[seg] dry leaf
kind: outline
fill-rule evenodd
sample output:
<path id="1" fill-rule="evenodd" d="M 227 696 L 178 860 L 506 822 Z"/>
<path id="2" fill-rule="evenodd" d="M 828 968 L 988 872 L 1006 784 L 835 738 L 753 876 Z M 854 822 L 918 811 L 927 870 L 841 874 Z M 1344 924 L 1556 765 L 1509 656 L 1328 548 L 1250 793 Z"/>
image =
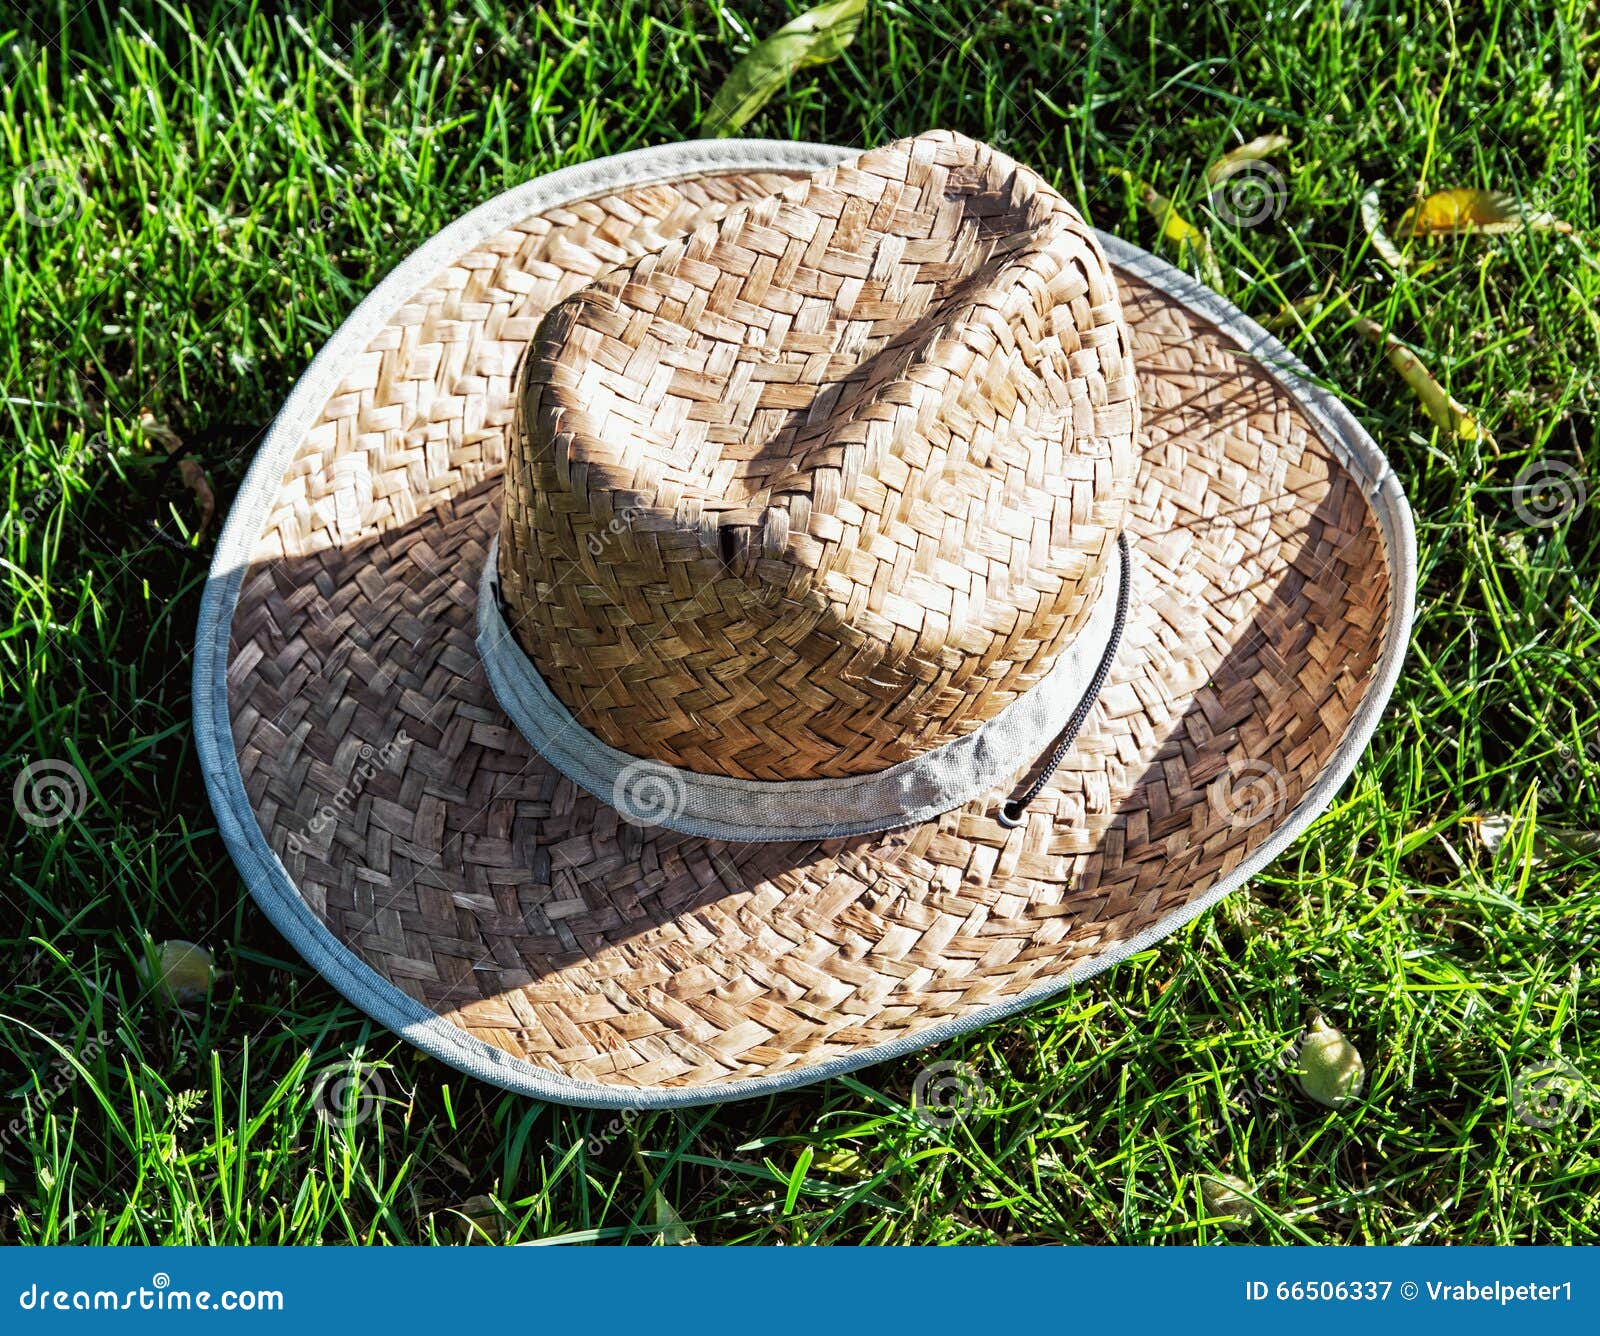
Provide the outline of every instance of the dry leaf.
<path id="1" fill-rule="evenodd" d="M 1527 230 L 1541 230 L 1571 233 L 1571 225 L 1548 213 L 1527 209 L 1506 193 L 1462 188 L 1434 192 L 1420 204 L 1407 210 L 1400 221 L 1400 230 L 1411 235 L 1507 234 Z"/>
<path id="2" fill-rule="evenodd" d="M 216 507 L 215 496 L 207 476 L 200 464 L 191 457 L 185 456 L 179 460 L 178 467 L 181 479 L 189 490 L 194 493 L 201 511 L 197 534 L 202 537 L 207 533 L 215 515 Z"/>
<path id="3" fill-rule="evenodd" d="M 664 1245 L 695 1245 L 697 1241 L 692 1231 L 668 1200 L 658 1184 L 649 1195 L 653 1222 Z M 649 1178 L 655 1177 L 636 1140 L 632 1148 L 634 1158 L 642 1174 Z"/>
<path id="4" fill-rule="evenodd" d="M 1539 824 L 1534 831 L 1531 850 L 1532 861 L 1537 864 L 1557 855 L 1582 856 L 1600 853 L 1600 833 L 1577 828 Z M 1514 826 L 1515 819 L 1507 813 L 1490 813 L 1469 818 L 1481 843 L 1491 855 L 1497 855 Z"/>
<path id="5" fill-rule="evenodd" d="M 832 0 L 800 14 L 757 45 L 738 61 L 713 99 L 701 129 L 709 137 L 735 134 L 780 90 L 795 71 L 834 60 L 855 40 L 867 0 Z"/>
<path id="6" fill-rule="evenodd" d="M 141 432 L 145 437 L 161 447 L 164 452 L 169 453 L 182 448 L 183 444 L 181 439 L 168 423 L 156 418 L 148 408 L 141 408 L 139 420 Z"/>
<path id="7" fill-rule="evenodd" d="M 494 1242 L 502 1242 L 506 1232 L 506 1217 L 491 1196 L 479 1194 L 469 1197 L 457 1205 L 447 1208 L 458 1216 L 454 1223 L 456 1234 L 465 1242 L 481 1241 L 485 1238 Z"/>
<path id="8" fill-rule="evenodd" d="M 1248 162 L 1261 160 L 1287 147 L 1291 141 L 1287 136 L 1280 134 L 1270 134 L 1257 137 L 1223 155 L 1212 164 L 1206 174 L 1207 183 L 1214 186 Z"/>
<path id="9" fill-rule="evenodd" d="M 1493 444 L 1493 437 L 1480 426 L 1470 411 L 1447 393 L 1443 387 L 1422 362 L 1394 336 L 1366 317 L 1358 317 L 1354 325 L 1360 334 L 1383 347 L 1388 360 L 1421 400 L 1428 415 L 1434 422 L 1460 439 Z"/>
<path id="10" fill-rule="evenodd" d="M 1402 254 L 1383 228 L 1377 187 L 1373 186 L 1361 196 L 1360 211 L 1363 225 L 1374 248 L 1386 263 L 1397 273 L 1405 271 L 1406 262 Z"/>
<path id="11" fill-rule="evenodd" d="M 179 475 L 184 484 L 195 496 L 201 511 L 197 535 L 204 536 L 214 519 L 216 510 L 215 494 L 203 467 L 192 456 L 184 455 L 177 460 Z M 183 441 L 168 424 L 159 420 L 147 409 L 141 409 L 140 426 L 145 437 L 159 445 L 168 455 L 183 450 Z"/>

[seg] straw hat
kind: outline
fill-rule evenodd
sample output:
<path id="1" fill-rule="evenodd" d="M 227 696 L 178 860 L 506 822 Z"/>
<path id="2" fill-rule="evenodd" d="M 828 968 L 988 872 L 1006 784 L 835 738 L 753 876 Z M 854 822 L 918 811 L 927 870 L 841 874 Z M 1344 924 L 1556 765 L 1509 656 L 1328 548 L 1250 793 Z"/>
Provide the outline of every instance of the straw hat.
<path id="1" fill-rule="evenodd" d="M 552 174 L 501 195 L 445 229 L 397 267 L 315 358 L 272 428 L 230 514 L 204 598 L 194 682 L 200 755 L 224 837 L 257 901 L 300 952 L 354 1003 L 443 1061 L 514 1091 L 602 1108 L 687 1105 L 776 1091 L 901 1054 L 998 1019 L 1103 969 L 1188 921 L 1283 850 L 1347 778 L 1394 684 L 1412 618 L 1413 540 L 1405 498 L 1374 442 L 1277 344 L 1223 299 L 1147 254 L 1094 231 L 1034 172 L 966 138 L 937 132 L 862 154 L 821 146 L 732 140 L 645 150 Z"/>

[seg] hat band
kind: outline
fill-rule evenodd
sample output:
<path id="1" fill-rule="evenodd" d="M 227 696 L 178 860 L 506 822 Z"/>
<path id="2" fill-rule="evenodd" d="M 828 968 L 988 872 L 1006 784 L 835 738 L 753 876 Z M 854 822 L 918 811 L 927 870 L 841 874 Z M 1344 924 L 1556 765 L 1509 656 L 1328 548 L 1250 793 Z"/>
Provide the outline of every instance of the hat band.
<path id="1" fill-rule="evenodd" d="M 728 841 L 753 842 L 819 840 L 877 832 L 933 819 L 1008 780 L 1038 758 L 1046 745 L 1086 711 L 1087 697 L 1101 685 L 1120 638 L 1119 601 L 1124 607 L 1131 570 L 1127 544 L 1119 544 L 1116 577 L 1105 579 L 1086 623 L 1041 681 L 973 732 L 880 772 L 839 778 L 769 781 L 703 774 L 634 756 L 607 744 L 584 727 L 550 689 L 507 626 L 498 594 L 498 537 L 491 545 L 479 586 L 477 647 L 497 699 L 530 745 L 565 777 L 615 809 L 628 823 Z"/>

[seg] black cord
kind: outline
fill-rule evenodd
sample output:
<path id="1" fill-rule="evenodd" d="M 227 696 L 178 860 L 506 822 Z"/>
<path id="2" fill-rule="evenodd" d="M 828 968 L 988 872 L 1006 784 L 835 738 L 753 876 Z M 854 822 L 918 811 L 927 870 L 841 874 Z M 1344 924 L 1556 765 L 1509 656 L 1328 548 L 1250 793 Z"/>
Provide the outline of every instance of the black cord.
<path id="1" fill-rule="evenodd" d="M 1020 797 L 1007 800 L 996 811 L 996 821 L 1004 828 L 1015 828 L 1021 824 L 1027 808 L 1038 796 L 1066 756 L 1104 684 L 1116 655 L 1126 622 L 1131 581 L 1128 544 L 1125 534 L 1118 534 L 1120 577 L 1115 618 L 1108 644 L 1089 686 L 1059 736 L 1043 769 Z"/>

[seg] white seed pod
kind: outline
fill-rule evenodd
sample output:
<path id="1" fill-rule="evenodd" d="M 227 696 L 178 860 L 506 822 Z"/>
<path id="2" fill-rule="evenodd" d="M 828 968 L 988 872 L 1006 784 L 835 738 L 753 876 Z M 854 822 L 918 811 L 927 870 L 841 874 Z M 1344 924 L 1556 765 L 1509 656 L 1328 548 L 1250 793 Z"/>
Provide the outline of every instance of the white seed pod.
<path id="1" fill-rule="evenodd" d="M 1301 1039 L 1299 1057 L 1295 1072 L 1299 1084 L 1306 1095 L 1319 1104 L 1336 1109 L 1344 1107 L 1360 1096 L 1365 1074 L 1364 1062 L 1358 1050 L 1338 1029 L 1328 1024 L 1320 1014 L 1315 1014 Z"/>
<path id="2" fill-rule="evenodd" d="M 141 977 L 147 985 L 160 991 L 169 998 L 180 1002 L 195 1001 L 205 997 L 215 974 L 213 958 L 206 949 L 192 942 L 175 939 L 147 946 L 146 957 L 140 968 Z"/>
<path id="3" fill-rule="evenodd" d="M 1255 1219 L 1257 1207 L 1248 1195 L 1249 1188 L 1241 1179 L 1228 1175 L 1211 1175 L 1201 1178 L 1201 1193 L 1207 1217 L 1220 1217 L 1220 1227 L 1229 1230 L 1238 1230 Z"/>

